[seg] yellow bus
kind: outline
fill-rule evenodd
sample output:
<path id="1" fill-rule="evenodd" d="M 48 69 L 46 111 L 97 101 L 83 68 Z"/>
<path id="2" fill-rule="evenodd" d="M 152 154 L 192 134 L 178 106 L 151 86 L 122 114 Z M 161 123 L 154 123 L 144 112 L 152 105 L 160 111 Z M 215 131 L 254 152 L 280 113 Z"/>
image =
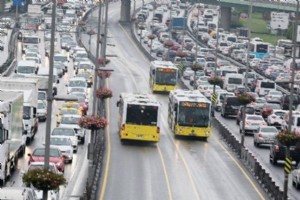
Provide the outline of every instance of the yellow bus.
<path id="1" fill-rule="evenodd" d="M 173 132 L 176 136 L 189 136 L 202 137 L 206 139 L 210 137 L 211 131 L 211 102 L 202 94 L 201 94 L 199 90 L 187 90 L 177 89 L 170 92 L 169 96 L 168 109 L 168 123 Z"/>
<path id="2" fill-rule="evenodd" d="M 150 141 L 154 142 L 158 142 L 160 139 L 160 105 L 153 95 L 147 94 L 139 94 L 125 93 L 121 93 L 119 101 L 116 103 L 119 108 L 119 113 L 118 124 L 120 137 L 121 141 L 128 140 Z"/>
<path id="3" fill-rule="evenodd" d="M 157 61 L 152 61 L 150 67 L 150 86 L 153 92 L 169 92 L 175 89 L 176 87 L 178 74 L 178 70 L 177 68 L 172 62 L 168 61 L 161 61 L 155 60 Z"/>

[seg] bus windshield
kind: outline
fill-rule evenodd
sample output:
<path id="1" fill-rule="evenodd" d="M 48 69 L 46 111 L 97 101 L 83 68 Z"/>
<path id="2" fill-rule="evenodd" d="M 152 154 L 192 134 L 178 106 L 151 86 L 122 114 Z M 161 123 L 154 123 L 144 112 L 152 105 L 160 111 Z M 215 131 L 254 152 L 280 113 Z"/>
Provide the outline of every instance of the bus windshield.
<path id="1" fill-rule="evenodd" d="M 242 84 L 242 79 L 240 78 L 229 78 L 228 81 L 229 84 Z"/>
<path id="2" fill-rule="evenodd" d="M 184 106 L 179 106 L 179 113 L 178 120 L 178 124 L 184 126 L 206 127 L 210 126 L 209 125 L 210 117 L 210 109 L 209 104 L 205 104 L 206 106 L 206 107 Z"/>
<path id="3" fill-rule="evenodd" d="M 256 52 L 261 53 L 268 53 L 268 45 L 266 44 L 257 44 L 256 51 Z"/>
<path id="4" fill-rule="evenodd" d="M 170 85 L 176 85 L 176 76 L 177 78 L 176 72 L 175 70 L 168 72 L 164 72 L 157 70 L 156 73 L 156 82 L 157 84 Z"/>
<path id="5" fill-rule="evenodd" d="M 155 126 L 157 125 L 158 111 L 158 107 L 156 106 L 135 105 L 134 105 L 128 105 L 127 110 L 126 122 L 127 124 L 144 125 Z"/>
<path id="6" fill-rule="evenodd" d="M 275 83 L 271 82 L 261 82 L 261 88 L 275 88 Z"/>
<path id="7" fill-rule="evenodd" d="M 23 43 L 38 44 L 39 42 L 39 38 L 37 37 L 29 37 L 25 36 L 27 37 L 23 37 Z"/>

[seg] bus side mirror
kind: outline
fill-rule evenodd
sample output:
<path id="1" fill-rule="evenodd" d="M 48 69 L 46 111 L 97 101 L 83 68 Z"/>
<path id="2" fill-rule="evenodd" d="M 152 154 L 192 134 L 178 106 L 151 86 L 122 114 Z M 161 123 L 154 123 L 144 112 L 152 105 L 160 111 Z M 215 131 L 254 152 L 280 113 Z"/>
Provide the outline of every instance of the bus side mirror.
<path id="1" fill-rule="evenodd" d="M 119 107 L 120 105 L 120 101 L 117 101 L 116 106 Z"/>

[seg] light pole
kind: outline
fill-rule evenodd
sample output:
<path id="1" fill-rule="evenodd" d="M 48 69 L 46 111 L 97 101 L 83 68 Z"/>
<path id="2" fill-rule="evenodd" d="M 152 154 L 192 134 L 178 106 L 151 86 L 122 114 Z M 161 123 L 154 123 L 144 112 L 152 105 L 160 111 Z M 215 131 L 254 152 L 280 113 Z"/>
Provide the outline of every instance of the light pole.
<path id="1" fill-rule="evenodd" d="M 252 0 L 251 0 L 248 14 L 248 38 L 247 49 L 246 62 L 247 62 L 246 66 L 245 79 L 245 84 L 244 82 L 245 88 L 245 92 L 247 92 L 248 86 L 248 75 L 250 64 L 250 55 L 249 57 L 250 51 L 250 45 L 251 35 L 252 17 L 253 4 Z M 244 146 L 245 134 L 245 127 L 246 109 L 246 105 L 243 106 L 242 124 L 241 142 L 241 145 Z"/>
<path id="2" fill-rule="evenodd" d="M 89 36 L 89 52 L 91 52 L 91 39 L 92 35 L 96 34 L 95 30 L 94 29 L 90 29 L 87 33 Z"/>
<path id="3" fill-rule="evenodd" d="M 94 175 L 94 169 L 93 171 L 94 164 L 94 160 L 95 140 L 95 135 L 97 131 L 98 130 L 91 130 L 91 135 L 90 142 L 88 146 L 88 157 L 89 163 L 88 170 L 89 168 L 88 175 L 87 188 L 90 189 L 92 188 Z M 98 24 L 96 44 L 96 59 L 100 58 L 99 57 L 100 41 L 101 21 L 101 15 L 102 5 L 101 1 L 99 1 L 98 12 Z M 97 63 L 95 67 L 94 79 L 93 81 L 94 83 L 93 88 L 94 96 L 93 94 L 93 99 L 92 116 L 96 116 L 97 102 L 96 92 L 97 88 L 97 80 L 98 62 L 95 63 Z M 90 196 L 90 193 L 91 192 L 87 191 L 89 194 Z"/>
<path id="4" fill-rule="evenodd" d="M 294 91 L 295 75 L 296 55 L 296 51 L 298 23 L 299 4 L 299 0 L 297 0 L 297 7 L 295 15 L 295 20 L 293 26 L 293 49 L 292 68 L 291 83 L 289 103 L 289 114 L 288 129 L 288 133 L 291 133 L 292 125 L 293 122 L 292 117 L 293 99 Z M 287 200 L 288 198 L 288 190 L 289 174 L 285 169 L 284 172 L 284 200 Z M 285 166 L 286 165 L 288 164 L 287 161 L 290 157 L 290 146 L 286 144 Z"/>

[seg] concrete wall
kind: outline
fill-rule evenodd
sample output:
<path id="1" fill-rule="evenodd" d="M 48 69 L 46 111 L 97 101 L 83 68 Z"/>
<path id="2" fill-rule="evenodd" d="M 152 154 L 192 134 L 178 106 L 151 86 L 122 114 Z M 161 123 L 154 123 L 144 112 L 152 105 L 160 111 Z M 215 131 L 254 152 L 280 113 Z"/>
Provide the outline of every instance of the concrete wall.
<path id="1" fill-rule="evenodd" d="M 121 0 L 121 11 L 120 18 L 119 22 L 122 23 L 130 23 L 131 18 L 130 16 L 131 0 Z"/>
<path id="2" fill-rule="evenodd" d="M 4 12 L 5 6 L 5 0 L 0 0 L 0 13 Z"/>
<path id="3" fill-rule="evenodd" d="M 220 27 L 226 30 L 229 30 L 230 29 L 231 19 L 231 7 L 223 7 L 222 5 L 221 10 L 220 23 Z"/>

